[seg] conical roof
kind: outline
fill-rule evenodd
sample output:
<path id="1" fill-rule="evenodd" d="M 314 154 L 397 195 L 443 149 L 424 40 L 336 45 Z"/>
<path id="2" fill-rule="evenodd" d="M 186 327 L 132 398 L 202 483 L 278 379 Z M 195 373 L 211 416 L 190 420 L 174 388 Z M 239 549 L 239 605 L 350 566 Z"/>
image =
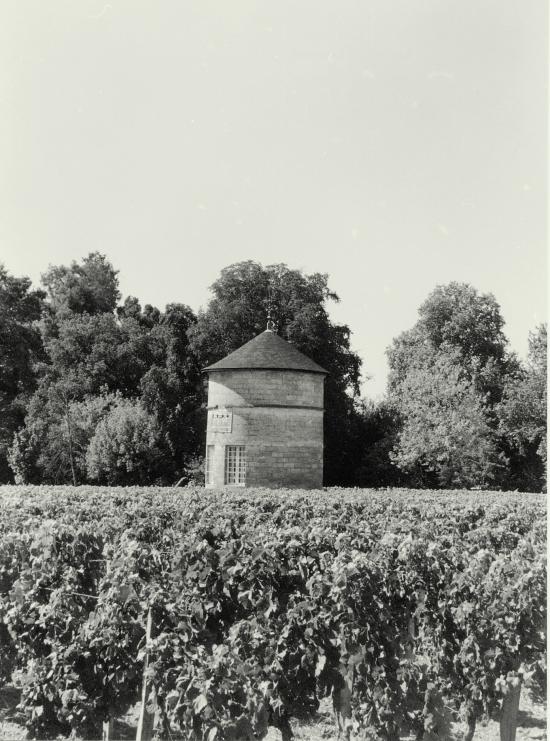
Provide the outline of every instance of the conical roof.
<path id="1" fill-rule="evenodd" d="M 205 371 L 248 369 L 270 369 L 304 371 L 316 373 L 327 374 L 328 372 L 293 346 L 272 331 L 268 329 L 219 361 L 205 368 Z"/>

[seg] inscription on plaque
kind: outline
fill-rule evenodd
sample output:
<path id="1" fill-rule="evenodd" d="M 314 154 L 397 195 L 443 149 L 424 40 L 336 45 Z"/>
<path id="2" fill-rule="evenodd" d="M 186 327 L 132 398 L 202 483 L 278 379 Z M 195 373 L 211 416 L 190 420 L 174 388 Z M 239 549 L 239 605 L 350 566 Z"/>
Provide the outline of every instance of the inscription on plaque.
<path id="1" fill-rule="evenodd" d="M 210 427 L 212 431 L 221 432 L 232 432 L 232 426 L 233 412 L 225 409 L 210 410 Z"/>

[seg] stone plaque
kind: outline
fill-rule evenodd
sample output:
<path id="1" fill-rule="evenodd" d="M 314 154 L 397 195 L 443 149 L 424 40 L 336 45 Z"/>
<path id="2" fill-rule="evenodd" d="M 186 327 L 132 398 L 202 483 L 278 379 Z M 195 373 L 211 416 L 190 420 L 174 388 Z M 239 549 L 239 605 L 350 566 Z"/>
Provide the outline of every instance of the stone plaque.
<path id="1" fill-rule="evenodd" d="M 216 409 L 210 411 L 210 427 L 211 431 L 220 432 L 226 432 L 230 433 L 232 430 L 232 426 L 233 412 L 225 409 Z"/>

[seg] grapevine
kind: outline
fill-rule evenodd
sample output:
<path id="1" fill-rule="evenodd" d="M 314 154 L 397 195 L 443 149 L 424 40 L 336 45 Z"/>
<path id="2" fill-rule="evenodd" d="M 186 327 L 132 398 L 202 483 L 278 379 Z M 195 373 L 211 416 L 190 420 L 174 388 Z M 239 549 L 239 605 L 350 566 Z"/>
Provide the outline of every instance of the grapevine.
<path id="1" fill-rule="evenodd" d="M 445 739 L 451 720 L 463 716 L 473 734 L 478 718 L 497 715 L 511 688 L 521 682 L 540 695 L 545 682 L 545 502 L 542 496 L 511 493 L 429 492 L 332 490 L 324 492 L 127 489 L 52 487 L 3 487 L 0 491 L 0 683 L 18 683 L 28 732 L 39 738 L 67 735 L 94 736 L 101 722 L 119 717 L 140 700 L 145 655 L 165 737 L 176 732 L 197 741 L 263 738 L 271 724 L 290 740 L 293 719 L 314 716 L 322 697 L 331 696 L 344 734 L 359 739 L 393 739 L 411 731 L 420 739 Z M 154 637 L 145 645 L 147 615 L 153 615 Z"/>

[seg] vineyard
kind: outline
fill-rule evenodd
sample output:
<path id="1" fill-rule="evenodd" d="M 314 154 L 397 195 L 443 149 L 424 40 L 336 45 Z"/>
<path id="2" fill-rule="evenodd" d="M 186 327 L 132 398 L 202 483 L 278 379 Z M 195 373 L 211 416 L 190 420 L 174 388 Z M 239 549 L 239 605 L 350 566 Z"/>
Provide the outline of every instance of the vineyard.
<path id="1" fill-rule="evenodd" d="M 314 716 L 323 698 L 332 697 L 342 737 L 357 739 L 450 739 L 450 724 L 459 717 L 467 724 L 466 739 L 473 739 L 479 718 L 502 718 L 501 738 L 514 738 L 510 729 L 522 686 L 540 701 L 546 687 L 546 508 L 544 495 L 513 493 L 339 490 L 206 492 L 202 489 L 27 487 L 0 487 L 0 686 L 14 685 L 22 690 L 19 707 L 31 738 L 95 738 L 143 699 L 140 723 L 147 725 L 156 711 L 158 737 L 214 741 L 263 739 L 271 726 L 287 741 L 296 720 Z"/>

